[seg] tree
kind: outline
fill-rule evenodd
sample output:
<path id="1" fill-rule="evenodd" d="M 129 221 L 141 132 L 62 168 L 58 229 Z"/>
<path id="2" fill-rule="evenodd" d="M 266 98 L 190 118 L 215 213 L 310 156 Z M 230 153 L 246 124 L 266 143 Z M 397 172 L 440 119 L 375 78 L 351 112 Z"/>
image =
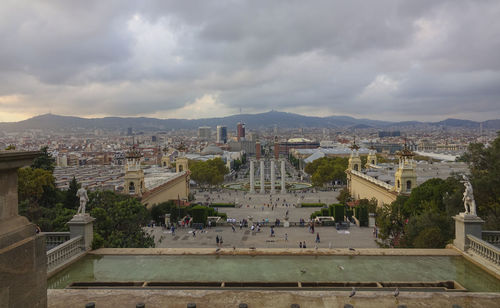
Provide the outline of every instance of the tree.
<path id="1" fill-rule="evenodd" d="M 315 160 L 305 166 L 305 172 L 311 175 L 311 181 L 314 186 L 324 186 L 325 184 L 329 184 L 335 181 L 346 182 L 346 176 L 345 171 L 348 162 L 347 158 L 335 157 L 324 157 Z"/>
<path id="2" fill-rule="evenodd" d="M 81 186 L 76 180 L 74 176 L 73 178 L 70 182 L 68 190 L 65 192 L 64 207 L 70 209 L 78 209 L 79 205 L 79 199 L 76 195 L 78 190 Z"/>
<path id="3" fill-rule="evenodd" d="M 347 205 L 347 203 L 351 198 L 349 191 L 347 188 L 343 188 L 340 192 L 338 197 L 337 198 L 340 203 L 344 205 Z"/>
<path id="4" fill-rule="evenodd" d="M 48 152 L 48 147 L 46 146 L 40 149 L 41 155 L 34 159 L 34 160 L 32 165 L 30 166 L 34 169 L 43 169 L 48 171 L 53 172 L 55 167 L 55 160 Z"/>
<path id="5" fill-rule="evenodd" d="M 55 188 L 55 180 L 51 172 L 43 169 L 33 169 L 28 167 L 18 169 L 18 198 L 22 215 L 26 216 L 30 221 L 35 221 L 42 216 L 42 210 L 40 207 L 49 203 L 46 198 L 49 192 L 53 191 Z"/>
<path id="6" fill-rule="evenodd" d="M 89 194 L 89 201 L 90 213 L 92 217 L 96 218 L 94 227 L 96 238 L 93 248 L 105 247 L 112 248 L 143 248 L 154 247 L 154 238 L 146 233 L 141 227 L 149 221 L 149 214 L 146 208 L 135 198 L 110 191 L 105 191 L 101 192 L 93 192 Z"/>
<path id="7" fill-rule="evenodd" d="M 201 186 L 205 186 L 206 185 L 211 187 L 220 185 L 224 180 L 224 175 L 228 173 L 229 171 L 222 160 L 223 159 L 217 158 L 205 161 L 196 161 L 192 163 L 190 168 L 191 174 L 191 178 Z"/>
<path id="8" fill-rule="evenodd" d="M 384 245 L 393 247 L 426 248 L 444 247 L 454 236 L 454 223 L 452 216 L 457 214 L 462 207 L 461 198 L 463 191 L 463 186 L 457 178 L 451 177 L 445 180 L 439 179 L 431 179 L 423 183 L 419 186 L 413 189 L 409 197 L 399 196 L 391 205 L 387 205 L 377 210 L 377 224 L 380 231 L 379 233 Z M 440 235 L 439 238 L 435 236 L 436 230 L 428 231 L 437 227 Z M 425 236 L 432 236 L 433 241 L 427 240 Z"/>
<path id="9" fill-rule="evenodd" d="M 500 227 L 500 131 L 497 138 L 487 147 L 480 143 L 470 144 L 467 151 L 461 158 L 468 162 L 471 170 L 471 181 L 474 191 L 474 195 L 477 206 L 478 215 L 485 220 L 484 228 L 497 231 Z"/>

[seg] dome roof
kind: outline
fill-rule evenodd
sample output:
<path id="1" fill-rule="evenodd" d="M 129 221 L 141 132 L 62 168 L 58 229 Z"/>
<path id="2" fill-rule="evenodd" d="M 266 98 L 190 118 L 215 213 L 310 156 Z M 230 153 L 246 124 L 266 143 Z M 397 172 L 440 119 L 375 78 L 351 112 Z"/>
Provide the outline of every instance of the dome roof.
<path id="1" fill-rule="evenodd" d="M 223 150 L 218 147 L 217 146 L 212 144 L 208 146 L 201 151 L 201 155 L 221 155 L 223 154 Z"/>

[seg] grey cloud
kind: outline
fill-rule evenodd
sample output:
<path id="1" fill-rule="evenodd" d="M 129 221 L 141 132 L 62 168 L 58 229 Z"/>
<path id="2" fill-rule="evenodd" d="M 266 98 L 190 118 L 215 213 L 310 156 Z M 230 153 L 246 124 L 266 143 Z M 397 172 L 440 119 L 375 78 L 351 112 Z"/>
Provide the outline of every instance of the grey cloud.
<path id="1" fill-rule="evenodd" d="M 0 36 L 3 42 L 0 52 L 0 96 L 19 95 L 24 99 L 18 105 L 35 113 L 50 106 L 53 112 L 120 115 L 144 115 L 178 109 L 206 94 L 216 94 L 229 111 L 243 106 L 249 113 L 272 109 L 291 111 L 307 109 L 306 105 L 330 113 L 379 118 L 439 116 L 443 118 L 453 114 L 476 114 L 479 108 L 488 117 L 500 117 L 498 105 L 500 77 L 500 61 L 496 53 L 500 48 L 500 3 L 496 1 L 437 0 L 415 1 L 382 0 L 378 1 L 170 1 L 146 1 L 133 4 L 121 1 L 63 1 L 37 2 L 11 0 L 0 6 Z M 397 84 L 397 89 L 380 89 L 371 94 L 367 87 L 382 76 Z M 139 16 L 143 33 L 136 37 L 129 28 L 134 16 Z M 0 112 L 8 108 L 0 105 Z"/>

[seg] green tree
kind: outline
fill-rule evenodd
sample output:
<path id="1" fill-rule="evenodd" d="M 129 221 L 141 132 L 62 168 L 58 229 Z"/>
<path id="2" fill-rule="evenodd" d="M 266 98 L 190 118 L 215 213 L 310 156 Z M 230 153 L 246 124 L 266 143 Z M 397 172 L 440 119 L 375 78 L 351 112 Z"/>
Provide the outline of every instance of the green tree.
<path id="1" fill-rule="evenodd" d="M 222 160 L 223 159 L 217 158 L 205 161 L 195 161 L 190 164 L 191 178 L 201 186 L 209 186 L 211 187 L 220 185 L 224 181 L 224 177 L 229 171 Z"/>
<path id="2" fill-rule="evenodd" d="M 89 194 L 89 201 L 90 213 L 92 217 L 96 218 L 94 228 L 96 235 L 96 242 L 92 244 L 94 248 L 104 247 L 113 248 L 143 248 L 154 247 L 154 238 L 146 233 L 142 228 L 149 220 L 149 214 L 146 208 L 135 198 L 110 191 L 105 191 L 101 192 L 93 192 Z"/>
<path id="3" fill-rule="evenodd" d="M 461 158 L 468 162 L 471 170 L 471 181 L 474 191 L 474 195 L 477 207 L 478 215 L 485 220 L 485 229 L 496 230 L 500 229 L 500 131 L 497 138 L 487 147 L 480 143 L 470 144 L 467 151 Z"/>
<path id="4" fill-rule="evenodd" d="M 79 199 L 76 195 L 78 190 L 81 186 L 76 180 L 74 176 L 73 178 L 70 182 L 68 190 L 65 192 L 64 207 L 70 209 L 78 209 L 79 205 Z"/>
<path id="5" fill-rule="evenodd" d="M 348 189 L 347 188 L 343 188 L 340 192 L 338 197 L 337 198 L 340 203 L 340 204 L 347 205 L 347 202 L 350 201 L 351 197 Z"/>
<path id="6" fill-rule="evenodd" d="M 313 185 L 320 187 L 333 182 L 333 181 L 337 181 L 346 182 L 346 177 L 345 170 L 347 167 L 348 162 L 347 158 L 335 157 L 324 157 L 315 160 L 305 166 L 305 172 L 311 175 L 311 180 Z"/>
<path id="7" fill-rule="evenodd" d="M 28 167 L 18 169 L 18 198 L 20 205 L 20 213 L 35 223 L 42 215 L 42 211 L 41 206 L 48 204 L 47 198 L 47 194 L 55 189 L 55 180 L 51 172 L 43 169 L 33 169 Z"/>
<path id="8" fill-rule="evenodd" d="M 48 147 L 46 146 L 40 149 L 41 155 L 34 159 L 34 160 L 32 165 L 30 166 L 34 169 L 43 169 L 48 171 L 53 172 L 55 167 L 55 160 L 48 152 Z"/>

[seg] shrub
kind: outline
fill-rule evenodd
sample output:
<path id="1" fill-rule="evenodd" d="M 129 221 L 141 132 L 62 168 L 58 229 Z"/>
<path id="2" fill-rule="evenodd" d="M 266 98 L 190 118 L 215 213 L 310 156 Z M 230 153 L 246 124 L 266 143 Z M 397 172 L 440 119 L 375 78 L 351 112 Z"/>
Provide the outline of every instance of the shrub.
<path id="1" fill-rule="evenodd" d="M 233 203 L 213 203 L 208 206 L 210 207 L 214 207 L 218 208 L 225 207 L 235 207 L 235 204 Z"/>
<path id="2" fill-rule="evenodd" d="M 360 223 L 360 226 L 368 226 L 368 207 L 363 205 L 356 207 L 356 212 L 355 210 L 356 216 Z"/>
<path id="3" fill-rule="evenodd" d="M 322 216 L 322 212 L 321 210 L 319 211 L 313 212 L 310 217 L 312 219 L 316 218 L 318 216 Z"/>
<path id="4" fill-rule="evenodd" d="M 329 216 L 329 209 L 327 208 L 322 208 L 321 211 L 321 216 Z"/>
<path id="5" fill-rule="evenodd" d="M 345 206 L 341 204 L 333 204 L 329 206 L 330 214 L 330 216 L 333 216 L 336 222 L 344 221 L 344 218 Z"/>
<path id="6" fill-rule="evenodd" d="M 205 225 L 207 220 L 208 212 L 208 208 L 203 206 L 198 205 L 194 207 L 191 210 L 193 220 L 191 221 L 194 223 L 203 223 L 203 225 Z"/>
<path id="7" fill-rule="evenodd" d="M 301 203 L 301 207 L 323 207 L 327 205 L 324 203 Z"/>

